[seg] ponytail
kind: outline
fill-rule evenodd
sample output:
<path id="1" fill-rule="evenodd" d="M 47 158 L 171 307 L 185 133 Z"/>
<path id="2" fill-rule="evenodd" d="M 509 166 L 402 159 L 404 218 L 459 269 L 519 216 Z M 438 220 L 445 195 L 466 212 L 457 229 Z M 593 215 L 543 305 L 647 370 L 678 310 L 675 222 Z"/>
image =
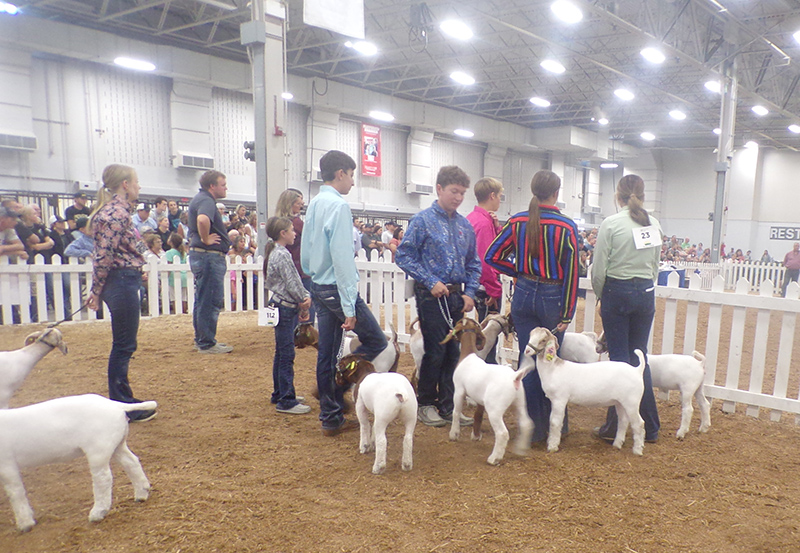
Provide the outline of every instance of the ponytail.
<path id="1" fill-rule="evenodd" d="M 265 246 L 263 268 L 265 284 L 270 255 L 276 246 L 276 242 L 280 237 L 281 232 L 291 229 L 293 226 L 292 220 L 287 217 L 272 217 L 268 219 L 266 226 L 266 232 L 269 239 L 268 240 Z"/>
<path id="2" fill-rule="evenodd" d="M 546 170 L 541 170 L 534 175 L 531 182 L 531 189 L 533 196 L 529 204 L 527 228 L 526 229 L 527 251 L 527 259 L 538 257 L 539 253 L 539 245 L 541 233 L 540 224 L 540 210 L 539 206 L 542 202 L 555 194 L 560 188 L 561 184 L 561 180 L 554 172 Z"/>
<path id="3" fill-rule="evenodd" d="M 118 164 L 113 164 L 106 167 L 103 172 L 102 177 L 103 183 L 98 190 L 97 196 L 95 203 L 91 212 L 88 224 L 90 229 L 94 216 L 104 205 L 108 203 L 117 192 L 124 181 L 130 181 L 134 179 L 136 175 L 135 170 L 129 166 Z"/>
<path id="4" fill-rule="evenodd" d="M 642 178 L 637 175 L 631 174 L 622 177 L 618 183 L 616 195 L 619 203 L 628 207 L 630 216 L 635 222 L 642 226 L 650 226 L 650 219 L 649 215 L 643 206 L 644 196 L 644 183 Z"/>

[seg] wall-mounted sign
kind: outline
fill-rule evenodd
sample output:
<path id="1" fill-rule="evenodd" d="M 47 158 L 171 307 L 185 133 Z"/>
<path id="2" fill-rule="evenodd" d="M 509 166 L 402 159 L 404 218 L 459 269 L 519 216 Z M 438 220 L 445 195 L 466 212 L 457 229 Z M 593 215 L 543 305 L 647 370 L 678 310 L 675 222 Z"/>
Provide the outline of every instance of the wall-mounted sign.
<path id="1" fill-rule="evenodd" d="M 362 175 L 367 176 L 381 176 L 381 156 L 380 127 L 366 124 L 362 124 L 362 160 L 361 167 Z"/>
<path id="2" fill-rule="evenodd" d="M 770 234 L 769 238 L 772 240 L 800 241 L 800 227 L 770 227 Z"/>

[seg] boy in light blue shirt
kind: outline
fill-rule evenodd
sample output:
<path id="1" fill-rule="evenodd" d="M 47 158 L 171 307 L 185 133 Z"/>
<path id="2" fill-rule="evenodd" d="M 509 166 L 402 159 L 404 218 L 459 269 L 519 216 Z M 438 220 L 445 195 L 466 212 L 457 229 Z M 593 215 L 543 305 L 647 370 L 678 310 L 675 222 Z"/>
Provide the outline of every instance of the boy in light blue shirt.
<path id="1" fill-rule="evenodd" d="M 388 341 L 372 313 L 358 293 L 357 284 L 359 279 L 353 255 L 352 212 L 343 196 L 349 193 L 354 184 L 355 161 L 343 152 L 332 150 L 320 158 L 320 169 L 324 183 L 319 193 L 309 204 L 301 241 L 301 264 L 303 271 L 311 277 L 311 295 L 317 314 L 319 335 L 317 366 L 317 380 L 323 436 L 335 436 L 344 431 L 357 428 L 355 421 L 345 421 L 343 414 L 345 389 L 335 384 L 336 366 L 344 330 L 354 330 L 361 344 L 354 352 L 371 361 L 387 347 Z"/>

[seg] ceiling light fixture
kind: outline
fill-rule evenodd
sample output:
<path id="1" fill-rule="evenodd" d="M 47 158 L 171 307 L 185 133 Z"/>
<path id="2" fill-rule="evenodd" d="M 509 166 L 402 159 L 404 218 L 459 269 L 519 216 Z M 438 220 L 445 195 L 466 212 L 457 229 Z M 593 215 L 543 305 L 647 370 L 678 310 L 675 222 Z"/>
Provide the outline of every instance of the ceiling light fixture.
<path id="1" fill-rule="evenodd" d="M 153 71 L 156 67 L 153 63 L 141 60 L 122 56 L 114 59 L 114 63 L 119 66 L 129 69 L 141 71 Z"/>
<path id="2" fill-rule="evenodd" d="M 800 43 L 800 30 L 798 30 L 792 35 L 796 42 Z"/>
<path id="3" fill-rule="evenodd" d="M 800 133 L 800 125 L 794 124 L 788 126 L 788 130 L 796 134 Z"/>
<path id="4" fill-rule="evenodd" d="M 543 98 L 539 97 L 533 97 L 529 99 L 531 103 L 539 107 L 546 108 L 550 106 L 551 102 Z"/>
<path id="5" fill-rule="evenodd" d="M 459 20 L 448 20 L 440 23 L 440 30 L 447 35 L 460 40 L 468 40 L 473 37 L 473 31 L 463 22 Z"/>
<path id="6" fill-rule="evenodd" d="M 290 92 L 283 92 L 281 95 L 284 100 L 292 100 L 293 98 L 293 94 Z"/>
<path id="7" fill-rule="evenodd" d="M 226 11 L 234 11 L 240 9 L 236 6 L 217 0 L 196 0 L 200 3 L 215 7 L 222 9 Z"/>
<path id="8" fill-rule="evenodd" d="M 348 41 L 343 44 L 347 47 L 355 50 L 361 54 L 367 56 L 372 56 L 377 54 L 378 50 L 377 46 L 370 42 L 364 41 L 358 41 L 354 42 Z"/>
<path id="9" fill-rule="evenodd" d="M 712 132 L 716 135 L 721 135 L 721 128 L 714 128 Z"/>
<path id="10" fill-rule="evenodd" d="M 654 64 L 661 64 L 665 61 L 666 57 L 659 49 L 652 47 L 647 47 L 640 51 L 640 54 L 648 61 Z"/>
<path id="11" fill-rule="evenodd" d="M 675 120 L 681 121 L 686 119 L 686 115 L 683 111 L 676 109 L 669 112 L 670 117 Z"/>
<path id="12" fill-rule="evenodd" d="M 473 77 L 461 71 L 456 71 L 450 74 L 451 79 L 460 84 L 467 86 L 474 84 L 476 82 Z"/>
<path id="13" fill-rule="evenodd" d="M 601 118 L 597 120 L 597 123 L 604 126 L 609 124 L 609 120 L 607 118 L 603 117 L 601 117 Z"/>
<path id="14" fill-rule="evenodd" d="M 551 10 L 556 17 L 564 22 L 571 24 L 577 23 L 581 21 L 583 17 L 582 11 L 576 6 L 567 0 L 556 0 L 551 6 Z"/>
<path id="15" fill-rule="evenodd" d="M 652 133 L 645 131 L 640 134 L 640 137 L 644 140 L 649 141 L 651 141 L 655 140 L 656 136 Z"/>
<path id="16" fill-rule="evenodd" d="M 615 162 L 606 162 L 600 164 L 600 168 L 603 169 L 614 169 L 619 167 L 619 164 Z"/>
<path id="17" fill-rule="evenodd" d="M 623 88 L 615 89 L 614 93 L 617 97 L 625 101 L 629 101 L 634 99 L 635 95 L 630 91 Z"/>
<path id="18" fill-rule="evenodd" d="M 453 131 L 455 135 L 460 136 L 466 138 L 471 138 L 474 136 L 474 132 L 471 131 L 466 129 L 456 129 Z"/>
<path id="19" fill-rule="evenodd" d="M 393 115 L 387 112 L 375 110 L 369 112 L 369 116 L 374 119 L 381 121 L 387 122 L 391 122 L 395 119 Z"/>
<path id="20" fill-rule="evenodd" d="M 756 105 L 751 108 L 751 109 L 756 115 L 760 116 L 764 116 L 768 114 L 769 110 L 765 107 L 761 105 Z"/>
<path id="21" fill-rule="evenodd" d="M 748 149 L 756 149 L 760 146 L 757 142 L 750 140 L 744 144 L 744 147 Z"/>
<path id="22" fill-rule="evenodd" d="M 0 2 L 0 13 L 6 13 L 10 15 L 17 15 L 19 12 L 19 8 L 15 5 L 10 3 L 4 2 Z"/>
<path id="23" fill-rule="evenodd" d="M 547 71 L 556 74 L 561 74 L 565 72 L 566 68 L 559 62 L 555 60 L 549 59 L 544 59 L 540 64 L 541 67 Z"/>
<path id="24" fill-rule="evenodd" d="M 708 90 L 715 93 L 720 93 L 721 91 L 721 86 L 720 81 L 715 80 L 711 80 L 704 83 L 704 87 Z"/>

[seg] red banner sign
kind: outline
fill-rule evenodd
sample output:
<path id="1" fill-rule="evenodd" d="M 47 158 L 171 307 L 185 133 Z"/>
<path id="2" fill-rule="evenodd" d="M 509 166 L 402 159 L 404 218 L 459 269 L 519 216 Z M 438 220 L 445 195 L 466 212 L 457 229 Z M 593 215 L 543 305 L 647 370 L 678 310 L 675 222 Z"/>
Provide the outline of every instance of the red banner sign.
<path id="1" fill-rule="evenodd" d="M 381 176 L 381 160 L 380 127 L 366 124 L 362 124 L 362 161 L 361 166 L 363 176 Z"/>

